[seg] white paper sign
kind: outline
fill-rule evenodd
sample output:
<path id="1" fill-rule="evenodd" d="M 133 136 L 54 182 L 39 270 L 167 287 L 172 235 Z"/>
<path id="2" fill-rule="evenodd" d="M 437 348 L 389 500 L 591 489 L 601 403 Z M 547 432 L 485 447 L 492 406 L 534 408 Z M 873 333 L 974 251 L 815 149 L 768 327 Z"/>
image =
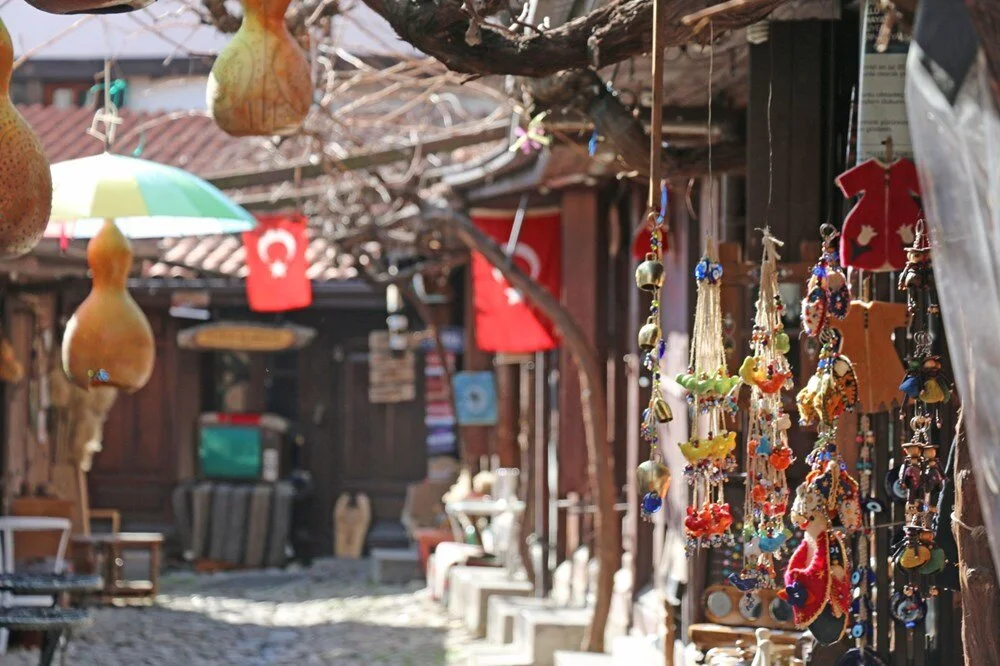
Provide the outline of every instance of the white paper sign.
<path id="1" fill-rule="evenodd" d="M 895 28 L 885 52 L 877 53 L 875 44 L 883 24 L 884 16 L 876 10 L 872 1 L 868 0 L 865 7 L 861 61 L 861 79 L 858 108 L 857 163 L 873 158 L 885 158 L 885 138 L 892 137 L 894 155 L 901 157 L 912 157 L 912 146 L 909 132 L 905 100 L 906 63 L 910 39 Z"/>

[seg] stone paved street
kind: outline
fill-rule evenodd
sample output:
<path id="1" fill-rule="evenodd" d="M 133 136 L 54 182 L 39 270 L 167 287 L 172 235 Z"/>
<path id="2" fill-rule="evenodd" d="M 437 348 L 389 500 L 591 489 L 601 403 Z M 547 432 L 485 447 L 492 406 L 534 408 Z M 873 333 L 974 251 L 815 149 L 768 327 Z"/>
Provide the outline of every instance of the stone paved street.
<path id="1" fill-rule="evenodd" d="M 367 581 L 367 562 L 326 561 L 319 561 L 309 569 L 205 575 L 177 573 L 164 576 L 160 600 L 152 607 L 107 608 L 94 611 L 94 624 L 74 637 L 65 663 L 69 666 L 110 666 L 167 665 L 174 666 L 231 665 L 244 666 L 334 664 L 341 666 L 399 665 L 426 666 L 464 663 L 464 648 L 470 640 L 464 631 L 418 583 L 407 587 L 374 586 Z M 14 651 L 1 658 L 4 666 L 29 666 L 37 663 L 38 651 Z"/>

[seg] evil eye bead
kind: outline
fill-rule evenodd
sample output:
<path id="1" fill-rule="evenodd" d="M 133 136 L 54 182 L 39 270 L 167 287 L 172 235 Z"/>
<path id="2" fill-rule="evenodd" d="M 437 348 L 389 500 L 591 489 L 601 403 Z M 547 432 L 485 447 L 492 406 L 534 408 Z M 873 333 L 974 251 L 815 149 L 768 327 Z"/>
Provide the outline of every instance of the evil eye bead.
<path id="1" fill-rule="evenodd" d="M 710 269 L 710 261 L 706 258 L 704 258 L 696 265 L 694 273 L 697 281 L 703 281 L 708 278 Z"/>
<path id="2" fill-rule="evenodd" d="M 851 629 L 851 636 L 856 639 L 860 638 L 864 636 L 866 632 L 866 628 L 864 624 L 859 622 L 853 625 Z"/>
<path id="3" fill-rule="evenodd" d="M 874 497 L 870 497 L 865 500 L 864 506 L 866 510 L 871 513 L 875 513 L 877 514 L 881 513 L 885 510 L 885 506 L 878 498 Z"/>
<path id="4" fill-rule="evenodd" d="M 643 497 L 642 504 L 642 511 L 644 515 L 649 516 L 659 511 L 662 506 L 662 500 L 656 492 L 649 492 Z"/>
<path id="5" fill-rule="evenodd" d="M 861 583 L 862 577 L 862 572 L 856 569 L 852 572 L 851 581 L 851 585 L 857 585 Z"/>

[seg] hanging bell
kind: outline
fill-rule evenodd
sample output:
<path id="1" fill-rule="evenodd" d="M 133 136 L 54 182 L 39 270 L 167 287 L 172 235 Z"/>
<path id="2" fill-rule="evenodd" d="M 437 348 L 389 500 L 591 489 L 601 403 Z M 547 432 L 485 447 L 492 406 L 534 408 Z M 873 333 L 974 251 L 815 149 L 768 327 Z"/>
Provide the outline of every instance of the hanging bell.
<path id="1" fill-rule="evenodd" d="M 669 470 L 663 463 L 652 460 L 647 460 L 640 464 L 637 469 L 636 476 L 637 485 L 640 490 L 647 490 L 655 494 L 661 498 L 665 497 L 669 488 L 671 477 Z"/>
<path id="2" fill-rule="evenodd" d="M 652 410 L 655 415 L 657 421 L 662 424 L 668 423 L 673 420 L 672 410 L 666 400 L 661 396 L 658 395 L 652 399 Z"/>
<path id="3" fill-rule="evenodd" d="M 635 278 L 638 288 L 644 291 L 651 292 L 659 290 L 663 286 L 665 270 L 663 264 L 659 261 L 654 253 L 647 253 L 645 260 L 638 265 L 635 274 Z"/>
<path id="4" fill-rule="evenodd" d="M 661 334 L 660 328 L 653 317 L 649 317 L 646 323 L 640 329 L 638 333 L 638 345 L 641 351 L 646 352 L 652 351 L 656 346 L 660 340 Z"/>

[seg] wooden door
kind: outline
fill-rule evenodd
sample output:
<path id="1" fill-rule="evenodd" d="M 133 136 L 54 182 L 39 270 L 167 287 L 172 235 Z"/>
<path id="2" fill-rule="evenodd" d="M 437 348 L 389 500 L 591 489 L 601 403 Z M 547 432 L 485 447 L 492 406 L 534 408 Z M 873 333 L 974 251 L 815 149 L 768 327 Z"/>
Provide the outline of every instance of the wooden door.
<path id="1" fill-rule="evenodd" d="M 426 429 L 424 423 L 424 406 L 419 386 L 416 400 L 399 403 L 373 404 L 368 401 L 369 368 L 367 351 L 348 351 L 342 360 L 341 389 L 343 416 L 338 488 L 346 492 L 359 491 L 368 494 L 371 500 L 373 521 L 398 521 L 402 511 L 407 484 L 425 478 L 427 469 Z"/>
<path id="2" fill-rule="evenodd" d="M 177 360 L 174 321 L 164 314 L 147 313 L 155 335 L 157 351 L 156 363 L 149 383 L 133 395 L 120 394 L 109 414 L 104 427 L 103 450 L 95 456 L 88 480 L 91 507 L 119 509 L 126 523 L 154 526 L 168 524 L 171 519 L 170 494 L 177 480 L 177 459 L 176 444 L 181 428 L 193 429 L 192 422 L 178 423 L 177 403 L 180 392 L 177 383 Z"/>

